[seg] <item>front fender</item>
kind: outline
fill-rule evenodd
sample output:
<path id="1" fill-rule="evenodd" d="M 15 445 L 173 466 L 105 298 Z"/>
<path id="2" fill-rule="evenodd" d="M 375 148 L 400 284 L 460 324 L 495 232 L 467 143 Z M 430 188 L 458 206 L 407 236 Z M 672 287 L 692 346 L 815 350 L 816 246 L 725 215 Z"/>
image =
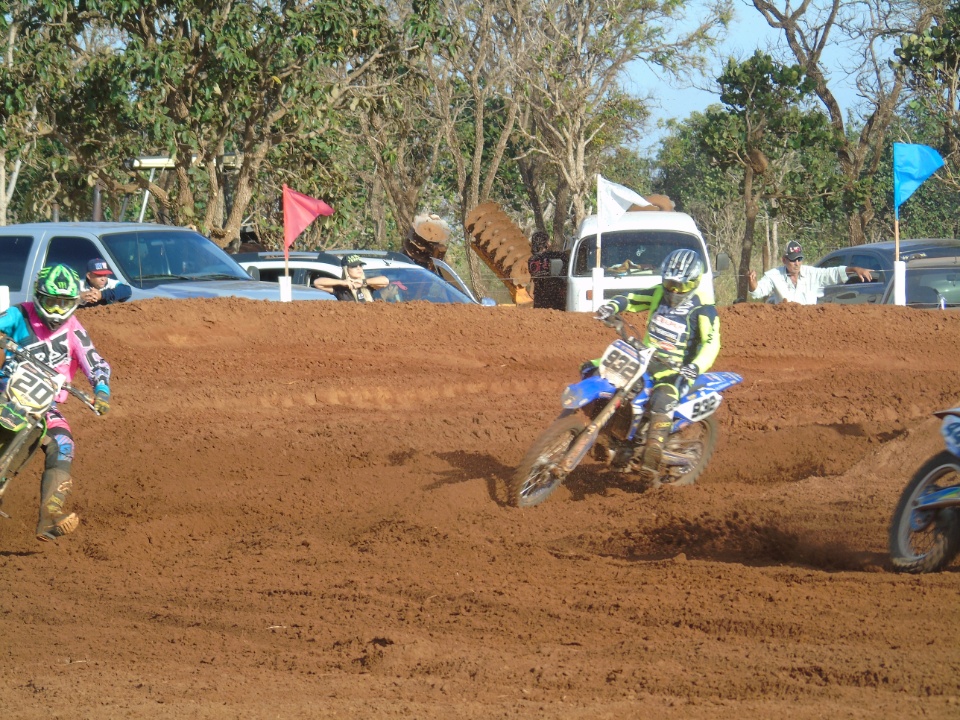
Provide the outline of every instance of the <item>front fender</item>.
<path id="1" fill-rule="evenodd" d="M 606 399 L 612 397 L 617 390 L 613 384 L 596 374 L 567 387 L 563 393 L 561 399 L 563 408 L 570 410 L 582 407 L 598 399 Z"/>

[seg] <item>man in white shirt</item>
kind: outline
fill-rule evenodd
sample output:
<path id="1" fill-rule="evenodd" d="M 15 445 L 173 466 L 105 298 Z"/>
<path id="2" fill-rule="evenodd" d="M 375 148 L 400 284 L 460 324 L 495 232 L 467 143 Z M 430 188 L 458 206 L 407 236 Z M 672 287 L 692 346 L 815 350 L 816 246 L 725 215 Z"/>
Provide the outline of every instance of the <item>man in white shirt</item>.
<path id="1" fill-rule="evenodd" d="M 825 286 L 841 284 L 851 277 L 856 276 L 866 283 L 872 280 L 872 270 L 853 266 L 842 266 L 830 268 L 817 268 L 802 265 L 803 255 L 799 242 L 789 242 L 783 257 L 783 266 L 768 271 L 758 280 L 754 269 L 747 272 L 750 299 L 761 299 L 769 296 L 769 303 L 791 302 L 807 305 L 815 305 Z"/>

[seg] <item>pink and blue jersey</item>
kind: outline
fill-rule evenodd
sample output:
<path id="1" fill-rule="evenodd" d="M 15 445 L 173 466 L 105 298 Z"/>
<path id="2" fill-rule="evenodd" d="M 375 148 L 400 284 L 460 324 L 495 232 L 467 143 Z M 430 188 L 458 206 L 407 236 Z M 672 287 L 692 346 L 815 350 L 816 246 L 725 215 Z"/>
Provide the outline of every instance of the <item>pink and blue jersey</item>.
<path id="1" fill-rule="evenodd" d="M 0 330 L 26 349 L 36 358 L 72 381 L 77 369 L 81 369 L 96 392 L 101 392 L 109 395 L 110 366 L 98 353 L 88 334 L 74 314 L 56 329 L 50 330 L 36 312 L 32 303 L 27 302 L 10 308 L 0 316 Z M 56 398 L 58 403 L 63 402 L 69 394 L 64 390 Z"/>

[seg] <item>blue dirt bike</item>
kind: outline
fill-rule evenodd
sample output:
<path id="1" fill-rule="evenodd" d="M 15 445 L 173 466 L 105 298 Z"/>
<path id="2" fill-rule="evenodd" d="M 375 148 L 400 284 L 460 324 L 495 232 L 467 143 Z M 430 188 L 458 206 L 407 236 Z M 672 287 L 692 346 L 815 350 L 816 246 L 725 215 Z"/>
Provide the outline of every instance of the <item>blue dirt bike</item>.
<path id="1" fill-rule="evenodd" d="M 642 332 L 626 323 L 621 316 L 615 315 L 604 322 L 617 330 L 619 337 L 604 351 L 597 373 L 567 387 L 562 396 L 563 413 L 540 436 L 528 451 L 508 485 L 509 502 L 516 507 L 532 507 L 545 501 L 592 450 L 593 458 L 624 474 L 639 471 L 648 423 L 644 412 L 654 384 L 645 371 L 656 349 L 643 347 Z M 714 414 L 722 400 L 721 391 L 742 382 L 742 377 L 732 372 L 708 372 L 700 375 L 679 401 L 673 412 L 674 424 L 664 448 L 657 484 L 677 486 L 693 484 L 705 468 L 716 446 L 718 427 Z"/>
<path id="2" fill-rule="evenodd" d="M 945 441 L 946 449 L 934 455 L 918 469 L 902 493 L 893 515 L 889 532 L 889 549 L 893 566 L 898 571 L 914 573 L 934 572 L 945 568 L 960 550 L 960 407 L 933 413 L 942 420 L 941 433 Z"/>

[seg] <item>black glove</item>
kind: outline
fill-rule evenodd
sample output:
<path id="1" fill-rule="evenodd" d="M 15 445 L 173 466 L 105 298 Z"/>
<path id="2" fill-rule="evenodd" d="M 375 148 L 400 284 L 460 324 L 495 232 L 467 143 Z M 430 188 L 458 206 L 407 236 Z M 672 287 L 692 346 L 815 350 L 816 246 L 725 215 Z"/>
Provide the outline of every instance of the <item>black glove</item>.
<path id="1" fill-rule="evenodd" d="M 689 363 L 681 366 L 678 372 L 683 377 L 691 383 L 695 381 L 699 374 L 699 369 L 695 363 Z"/>
<path id="2" fill-rule="evenodd" d="M 608 302 L 600 306 L 596 312 L 595 317 L 599 320 L 604 321 L 621 311 L 619 307 L 616 303 Z"/>
<path id="3" fill-rule="evenodd" d="M 104 415 L 110 410 L 110 397 L 106 392 L 100 391 L 95 393 L 94 410 L 100 415 Z"/>
<path id="4" fill-rule="evenodd" d="M 580 370 L 581 377 L 584 378 L 588 377 L 596 373 L 598 369 L 598 367 L 594 360 L 588 360 L 581 365 Z"/>

